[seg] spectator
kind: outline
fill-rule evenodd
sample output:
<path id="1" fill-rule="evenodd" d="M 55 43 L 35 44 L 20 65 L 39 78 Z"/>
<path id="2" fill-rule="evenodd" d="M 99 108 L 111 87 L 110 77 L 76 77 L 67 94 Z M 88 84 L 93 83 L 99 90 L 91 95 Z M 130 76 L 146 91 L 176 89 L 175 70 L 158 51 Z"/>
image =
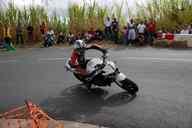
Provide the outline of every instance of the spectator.
<path id="1" fill-rule="evenodd" d="M 191 29 L 190 30 L 190 34 L 192 34 L 192 24 L 190 25 Z"/>
<path id="2" fill-rule="evenodd" d="M 157 33 L 157 38 L 158 40 L 162 40 L 163 38 L 163 31 L 162 30 L 158 30 Z"/>
<path id="3" fill-rule="evenodd" d="M 24 44 L 23 35 L 22 27 L 19 21 L 16 28 L 16 44 Z"/>
<path id="4" fill-rule="evenodd" d="M 119 28 L 119 24 L 116 18 L 113 18 L 112 25 L 112 40 L 116 43 L 118 43 L 118 36 Z"/>
<path id="5" fill-rule="evenodd" d="M 40 31 L 43 36 L 47 31 L 47 27 L 44 21 L 40 26 Z"/>
<path id="6" fill-rule="evenodd" d="M 9 27 L 7 24 L 5 24 L 3 30 L 3 37 L 5 41 L 5 38 L 10 38 L 7 40 L 11 40 L 10 28 Z"/>
<path id="7" fill-rule="evenodd" d="M 185 28 L 184 26 L 180 33 L 181 34 L 189 34 L 190 31 L 188 27 L 185 26 Z"/>
<path id="8" fill-rule="evenodd" d="M 28 37 L 28 41 L 31 42 L 33 42 L 33 30 L 34 30 L 32 25 L 29 25 L 27 28 Z"/>
<path id="9" fill-rule="evenodd" d="M 147 44 L 148 42 L 148 38 L 149 34 L 147 26 L 148 26 L 148 23 L 146 19 L 144 23 L 146 27 L 144 35 L 145 41 Z"/>
<path id="10" fill-rule="evenodd" d="M 0 29 L 0 42 L 3 42 L 4 38 L 3 40 L 4 37 L 3 36 L 4 32 L 3 34 L 3 29 Z M 3 28 L 4 25 L 0 22 L 0 28 Z"/>
<path id="11" fill-rule="evenodd" d="M 45 33 L 44 40 L 44 47 L 48 47 L 53 46 L 53 45 L 55 42 L 55 37 L 53 29 L 48 28 L 50 29 Z"/>
<path id="12" fill-rule="evenodd" d="M 124 26 L 122 32 L 121 30 L 122 35 L 121 33 L 122 37 L 121 40 L 122 38 L 122 43 L 125 45 L 129 44 L 128 43 L 128 30 L 127 26 Z"/>
<path id="13" fill-rule="evenodd" d="M 180 29 L 181 28 L 177 27 L 174 32 L 174 34 L 179 34 L 180 33 Z"/>
<path id="14" fill-rule="evenodd" d="M 89 32 L 88 30 L 88 35 L 89 39 L 88 42 L 90 42 L 94 40 L 95 40 L 96 32 L 95 33 L 94 28 L 90 28 Z"/>
<path id="15" fill-rule="evenodd" d="M 135 24 L 133 20 L 132 18 L 128 24 L 128 43 L 132 45 L 134 45 L 136 37 L 136 33 Z"/>
<path id="16" fill-rule="evenodd" d="M 144 35 L 146 27 L 144 23 L 145 22 L 142 22 L 137 26 L 138 34 L 143 35 Z"/>
<path id="17" fill-rule="evenodd" d="M 57 43 L 58 44 L 62 43 L 63 44 L 64 44 L 65 38 L 64 34 L 62 33 L 64 32 L 60 32 L 58 36 Z"/>
<path id="18" fill-rule="evenodd" d="M 85 32 L 84 35 L 86 42 L 89 42 L 90 41 L 92 36 L 90 36 L 92 35 L 87 32 Z"/>
<path id="19" fill-rule="evenodd" d="M 8 51 L 12 50 L 16 50 L 15 49 L 12 44 L 11 34 L 10 33 L 10 29 L 8 25 L 6 23 L 3 29 L 3 38 L 4 36 L 3 48 L 7 49 Z"/>
<path id="20" fill-rule="evenodd" d="M 98 28 L 95 32 L 95 36 L 96 40 L 101 40 L 99 41 L 103 40 L 103 32 L 99 29 Z"/>
<path id="21" fill-rule="evenodd" d="M 55 41 L 55 33 L 53 29 L 50 29 L 50 33 L 53 37 L 53 43 L 57 43 Z"/>
<path id="22" fill-rule="evenodd" d="M 75 36 L 76 40 L 82 39 L 82 35 L 79 31 Z"/>
<path id="23" fill-rule="evenodd" d="M 137 27 L 138 35 L 138 39 L 140 43 L 144 43 L 145 41 L 145 35 L 146 27 L 144 23 L 145 22 L 141 22 Z"/>
<path id="24" fill-rule="evenodd" d="M 155 37 L 156 28 L 156 24 L 154 20 L 150 20 L 147 24 L 148 36 L 148 40 L 151 45 Z"/>
<path id="25" fill-rule="evenodd" d="M 188 26 L 189 34 L 192 34 L 192 24 Z"/>
<path id="26" fill-rule="evenodd" d="M 107 17 L 105 21 L 105 25 L 104 23 L 105 27 L 105 38 L 109 40 L 111 39 L 111 36 L 112 32 L 111 27 L 112 23 L 109 17 Z"/>
<path id="27" fill-rule="evenodd" d="M 73 35 L 70 31 L 67 37 L 67 41 L 68 41 L 71 46 L 76 39 L 74 35 L 74 33 Z"/>

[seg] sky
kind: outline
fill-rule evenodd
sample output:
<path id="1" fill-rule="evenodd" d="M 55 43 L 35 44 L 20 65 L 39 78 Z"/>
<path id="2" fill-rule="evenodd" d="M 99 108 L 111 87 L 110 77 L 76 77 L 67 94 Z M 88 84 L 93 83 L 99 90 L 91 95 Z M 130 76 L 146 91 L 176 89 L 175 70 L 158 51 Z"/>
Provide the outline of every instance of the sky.
<path id="1" fill-rule="evenodd" d="M 61 7 L 61 6 L 70 2 L 73 3 L 79 3 L 83 0 L 18 0 L 14 0 L 17 5 L 31 4 L 32 2 L 33 1 L 34 4 L 38 4 L 39 5 L 49 3 L 55 3 L 51 6 Z M 114 2 L 119 3 L 121 3 L 122 0 L 95 0 L 100 4 L 107 4 L 107 5 Z M 130 4 L 131 6 L 135 0 L 128 0 L 128 1 Z M 12 1 L 10 0 L 3 0 L 6 1 Z M 87 0 L 85 1 L 89 1 L 91 0 Z"/>
<path id="2" fill-rule="evenodd" d="M 69 5 L 69 4 L 74 3 L 80 4 L 79 3 L 83 0 L 0 0 L 0 8 L 5 5 L 9 2 L 11 1 L 15 1 L 13 2 L 19 7 L 21 7 L 25 5 L 26 6 L 28 6 L 32 4 L 37 5 L 44 6 L 49 9 L 49 14 L 52 14 L 53 12 L 57 12 L 57 15 L 66 15 L 67 13 L 67 9 Z M 102 6 L 102 5 L 107 6 L 105 5 L 109 6 L 115 3 L 118 4 L 119 4 L 124 0 L 96 0 L 98 4 Z M 128 6 L 132 8 L 134 7 L 134 3 L 136 0 L 127 0 L 128 4 Z M 139 2 L 144 2 L 147 0 L 137 0 Z M 89 1 L 91 0 L 87 0 L 85 1 Z"/>

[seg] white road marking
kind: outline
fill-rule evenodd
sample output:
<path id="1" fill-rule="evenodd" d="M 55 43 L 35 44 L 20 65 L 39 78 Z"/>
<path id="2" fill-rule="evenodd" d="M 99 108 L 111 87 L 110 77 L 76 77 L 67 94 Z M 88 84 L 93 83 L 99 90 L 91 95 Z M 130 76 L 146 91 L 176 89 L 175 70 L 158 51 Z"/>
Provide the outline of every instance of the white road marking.
<path id="1" fill-rule="evenodd" d="M 192 59 L 188 59 L 178 58 L 160 58 L 146 57 L 119 57 L 120 60 L 145 60 L 150 61 L 148 60 L 153 61 L 158 61 L 156 62 L 161 61 L 165 61 L 180 62 L 192 62 Z"/>
<path id="2" fill-rule="evenodd" d="M 192 59 L 188 59 L 178 58 L 160 58 L 146 57 L 118 57 L 118 59 L 123 60 L 143 60 L 155 62 L 165 61 L 180 62 L 192 62 Z M 62 60 L 63 61 L 67 59 L 68 58 L 42 58 L 38 60 L 43 61 L 58 61 Z"/>
<path id="3" fill-rule="evenodd" d="M 184 58 L 186 59 L 182 58 L 162 58 L 146 57 L 118 57 L 118 60 L 130 60 L 143 61 L 158 62 L 166 61 L 171 62 L 187 62 L 192 63 L 192 59 L 188 58 L 190 59 Z M 41 58 L 36 60 L 39 61 L 62 61 L 62 62 L 66 60 L 67 60 L 67 56 L 66 58 Z M 13 63 L 21 61 L 24 61 L 22 60 L 0 60 L 0 63 Z"/>
<path id="4" fill-rule="evenodd" d="M 14 63 L 18 61 L 16 60 L 0 60 L 0 64 L 9 63 Z"/>
<path id="5" fill-rule="evenodd" d="M 37 60 L 40 61 L 57 61 L 60 60 L 58 61 L 62 60 L 63 61 L 67 58 L 41 58 Z"/>

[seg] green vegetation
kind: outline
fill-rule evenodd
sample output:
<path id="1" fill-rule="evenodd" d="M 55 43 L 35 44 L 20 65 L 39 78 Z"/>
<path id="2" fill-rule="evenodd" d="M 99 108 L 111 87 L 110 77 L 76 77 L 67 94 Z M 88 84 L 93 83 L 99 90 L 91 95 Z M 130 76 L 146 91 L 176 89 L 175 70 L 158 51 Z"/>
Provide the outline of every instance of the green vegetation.
<path id="1" fill-rule="evenodd" d="M 121 23 L 125 24 L 126 19 L 127 18 L 123 16 L 122 10 L 124 6 L 125 1 L 123 0 L 122 1 L 120 5 L 119 4 L 115 4 L 115 5 L 111 7 L 105 6 L 104 7 L 97 5 L 99 4 L 95 1 L 97 0 L 90 0 L 90 2 L 88 3 L 84 0 L 82 6 L 78 5 L 75 4 L 70 6 L 69 9 L 69 30 L 74 33 L 84 32 L 89 30 L 92 28 L 93 30 L 98 29 L 104 30 L 104 21 L 107 16 L 114 17 L 116 17 Z"/>
<path id="2" fill-rule="evenodd" d="M 28 25 L 32 25 L 34 29 L 34 37 L 35 41 L 40 41 L 41 37 L 40 30 L 39 28 L 42 23 L 42 22 L 46 22 L 49 27 L 54 29 L 54 30 L 66 32 L 67 30 L 67 23 L 65 18 L 61 19 L 55 15 L 54 16 L 49 18 L 47 13 L 43 7 L 37 6 L 32 6 L 28 8 L 26 8 L 20 9 L 14 6 L 14 4 L 9 4 L 8 8 L 4 10 L 0 9 L 0 37 L 3 37 L 3 29 L 5 25 L 8 25 L 11 31 L 11 35 L 14 41 L 15 39 L 16 32 L 15 30 L 18 23 L 21 23 L 23 30 L 24 39 L 26 40 L 26 31 Z"/>
<path id="3" fill-rule="evenodd" d="M 192 0 L 150 0 L 146 5 L 137 3 L 137 8 L 138 12 L 134 16 L 141 20 L 148 19 L 153 19 L 157 22 L 157 26 L 159 29 L 163 29 L 171 31 L 175 30 L 190 24 L 192 23 Z"/>

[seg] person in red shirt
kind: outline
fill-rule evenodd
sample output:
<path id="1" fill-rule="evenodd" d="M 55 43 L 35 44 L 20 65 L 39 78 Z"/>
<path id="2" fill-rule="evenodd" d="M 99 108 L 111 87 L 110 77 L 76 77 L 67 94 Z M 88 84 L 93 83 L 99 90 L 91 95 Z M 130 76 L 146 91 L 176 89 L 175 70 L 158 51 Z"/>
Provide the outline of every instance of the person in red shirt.
<path id="1" fill-rule="evenodd" d="M 148 39 L 148 40 L 151 45 L 155 37 L 156 29 L 156 24 L 154 20 L 149 20 L 151 21 L 147 23 Z"/>
<path id="2" fill-rule="evenodd" d="M 40 24 L 40 31 L 43 36 L 47 31 L 48 30 L 45 22 L 43 22 L 41 26 Z"/>

